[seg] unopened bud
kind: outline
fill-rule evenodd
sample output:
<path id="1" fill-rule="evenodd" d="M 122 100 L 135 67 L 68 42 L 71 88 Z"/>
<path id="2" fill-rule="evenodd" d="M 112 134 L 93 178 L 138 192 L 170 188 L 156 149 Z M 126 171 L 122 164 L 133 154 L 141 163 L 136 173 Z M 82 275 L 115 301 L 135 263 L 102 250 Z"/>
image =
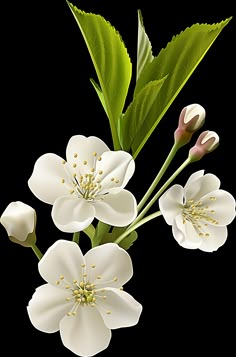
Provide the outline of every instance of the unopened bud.
<path id="1" fill-rule="evenodd" d="M 175 143 L 177 143 L 180 147 L 188 143 L 190 140 L 194 132 L 201 128 L 205 121 L 205 110 L 201 105 L 197 104 L 192 104 L 183 108 L 180 114 L 179 119 L 178 127 L 174 133 Z"/>
<path id="2" fill-rule="evenodd" d="M 218 147 L 219 143 L 219 137 L 217 133 L 213 131 L 205 131 L 200 134 L 200 135 L 197 140 L 195 146 L 190 149 L 189 154 L 189 158 L 190 158 L 192 162 L 200 160 L 204 155 L 213 151 Z"/>
<path id="3" fill-rule="evenodd" d="M 36 214 L 34 209 L 30 206 L 20 201 L 15 201 L 17 202 L 12 202 L 7 206 L 0 219 L 0 223 L 3 225 L 6 230 L 10 240 L 14 242 L 22 245 L 28 247 L 35 243 L 36 239 L 35 233 L 36 219 Z"/>

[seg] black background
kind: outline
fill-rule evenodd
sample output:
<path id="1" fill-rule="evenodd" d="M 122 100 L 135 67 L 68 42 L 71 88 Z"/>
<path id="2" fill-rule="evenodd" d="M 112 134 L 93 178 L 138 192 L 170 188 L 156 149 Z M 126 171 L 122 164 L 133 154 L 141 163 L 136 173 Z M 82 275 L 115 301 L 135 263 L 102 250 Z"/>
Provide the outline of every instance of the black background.
<path id="1" fill-rule="evenodd" d="M 2 29 L 1 104 L 1 147 L 2 157 L 0 207 L 1 213 L 11 201 L 20 200 L 36 208 L 38 220 L 37 232 L 39 248 L 44 252 L 56 239 L 70 239 L 70 236 L 57 230 L 52 223 L 50 216 L 51 207 L 36 199 L 28 188 L 27 182 L 37 158 L 44 153 L 52 152 L 64 157 L 67 143 L 71 136 L 77 134 L 98 136 L 112 148 L 108 122 L 89 80 L 96 77 L 90 58 L 78 27 L 65 1 L 12 2 L 2 5 L 1 18 Z M 229 235 L 225 244 L 215 253 L 205 253 L 198 250 L 187 250 L 179 246 L 172 236 L 170 227 L 166 223 L 160 218 L 140 228 L 138 239 L 129 251 L 133 261 L 134 275 L 125 288 L 144 306 L 139 324 L 134 327 L 114 331 L 110 346 L 99 355 L 104 356 L 120 355 L 127 356 L 143 349 L 145 356 L 152 354 L 166 356 L 174 349 L 175 354 L 207 353 L 212 354 L 222 348 L 225 356 L 234 354 L 235 306 L 235 221 L 228 227 Z M 220 137 L 220 148 L 180 173 L 176 182 L 184 185 L 190 174 L 200 169 L 216 174 L 221 180 L 223 188 L 236 196 L 234 172 L 235 162 L 235 133 L 233 128 L 235 117 L 235 73 L 233 47 L 235 40 L 235 21 L 234 17 L 222 32 L 179 95 L 136 160 L 136 172 L 127 187 L 133 192 L 139 201 L 151 183 L 173 143 L 173 135 L 181 108 L 192 103 L 199 103 L 206 108 L 206 122 L 203 129 L 216 131 Z M 33 328 L 28 318 L 26 306 L 36 287 L 43 283 L 37 269 L 37 259 L 32 251 L 9 241 L 2 225 L 0 229 L 1 298 L 2 350 L 7 349 L 7 355 L 18 353 L 26 355 L 45 353 L 57 356 L 71 356 L 74 355 L 61 344 L 59 333 L 45 334 Z M 232 10 L 217 9 L 213 12 L 197 14 L 193 5 L 189 5 L 188 11 L 171 9 L 168 3 L 157 4 L 152 1 L 130 1 L 74 0 L 74 5 L 86 11 L 102 15 L 120 32 L 132 60 L 135 72 L 137 32 L 137 9 L 141 9 L 147 34 L 152 42 L 154 56 L 176 34 L 195 23 L 215 23 L 232 16 Z M 183 148 L 171 167 L 171 173 L 186 157 L 188 148 Z M 88 246 L 85 236 L 81 246 L 85 252 Z M 131 97 L 134 80 L 134 73 L 127 102 Z"/>

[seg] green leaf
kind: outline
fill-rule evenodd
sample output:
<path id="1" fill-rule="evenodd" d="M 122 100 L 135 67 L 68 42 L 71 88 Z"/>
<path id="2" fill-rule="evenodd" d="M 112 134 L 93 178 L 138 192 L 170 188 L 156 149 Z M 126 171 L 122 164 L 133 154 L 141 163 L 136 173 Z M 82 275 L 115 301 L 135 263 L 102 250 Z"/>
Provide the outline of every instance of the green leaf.
<path id="1" fill-rule="evenodd" d="M 103 237 L 100 242 L 102 244 L 110 242 L 114 242 L 117 238 L 119 236 L 125 231 L 126 227 L 113 227 L 112 231 L 111 232 L 104 235 L 103 236 Z"/>
<path id="2" fill-rule="evenodd" d="M 120 146 L 117 131 L 117 126 L 118 120 L 123 111 L 123 109 L 128 91 L 132 73 L 132 65 L 125 46 L 120 35 L 113 26 L 101 16 L 99 15 L 84 12 L 77 8 L 67 1 L 68 5 L 72 12 L 75 18 L 86 44 L 93 63 L 104 99 L 103 99 L 109 120 L 112 136 L 115 150 L 120 148 Z M 99 97 L 101 101 L 101 95 Z"/>
<path id="3" fill-rule="evenodd" d="M 101 244 L 104 244 L 110 242 L 115 242 L 118 237 L 125 231 L 126 227 L 114 227 L 112 232 L 105 235 L 103 235 L 103 237 L 101 241 Z M 136 231 L 133 231 L 119 243 L 119 246 L 126 250 L 130 248 L 130 247 L 138 237 L 138 235 Z"/>
<path id="4" fill-rule="evenodd" d="M 222 22 L 210 25 L 208 24 L 195 24 L 181 32 L 179 35 L 173 37 L 171 42 L 167 44 L 166 48 L 162 49 L 158 55 L 151 62 L 146 64 L 137 81 L 134 93 L 135 96 L 151 81 L 162 78 L 168 75 L 167 79 L 161 88 L 155 102 L 150 110 L 149 115 L 153 117 L 153 123 L 152 127 L 147 127 L 144 120 L 143 126 L 139 127 L 138 131 L 133 133 L 134 139 L 131 146 L 132 148 L 133 157 L 136 158 L 138 154 L 174 100 L 208 51 L 224 27 L 228 24 L 232 17 Z"/>
<path id="5" fill-rule="evenodd" d="M 119 130 L 120 140 L 123 150 L 129 151 L 134 140 L 137 135 L 140 135 L 142 129 L 146 131 L 144 132 L 149 132 L 152 128 L 155 123 L 156 118 L 152 115 L 150 115 L 150 111 L 159 93 L 159 92 L 167 77 L 166 75 L 165 77 L 159 80 L 151 81 L 136 95 L 124 114 L 120 119 L 120 125 Z M 142 135 L 140 140 L 142 142 Z"/>
<path id="6" fill-rule="evenodd" d="M 108 117 L 108 114 L 105 101 L 104 96 L 101 90 L 101 89 L 97 83 L 91 78 L 90 81 L 92 84 L 97 94 L 104 109 Z"/>
<path id="7" fill-rule="evenodd" d="M 104 238 L 105 240 L 105 238 L 108 233 L 110 229 L 110 225 L 107 224 L 100 221 L 99 221 L 96 228 L 95 234 L 92 241 L 92 246 L 94 247 L 99 245 Z"/>
<path id="8" fill-rule="evenodd" d="M 137 54 L 137 66 L 136 75 L 136 79 L 137 81 L 141 73 L 146 66 L 146 64 L 150 63 L 153 59 L 154 57 L 152 53 L 152 48 L 151 43 L 145 31 L 142 15 L 140 10 L 138 10 L 138 33 Z"/>
<path id="9" fill-rule="evenodd" d="M 131 233 L 126 237 L 119 243 L 119 246 L 126 250 L 127 250 L 131 247 L 138 237 L 138 235 L 136 231 L 134 231 Z"/>

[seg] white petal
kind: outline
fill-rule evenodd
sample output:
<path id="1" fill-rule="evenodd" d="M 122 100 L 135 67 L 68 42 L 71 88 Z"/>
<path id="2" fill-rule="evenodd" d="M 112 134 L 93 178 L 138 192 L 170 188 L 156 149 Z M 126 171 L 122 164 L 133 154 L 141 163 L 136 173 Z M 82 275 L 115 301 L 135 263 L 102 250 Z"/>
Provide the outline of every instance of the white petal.
<path id="1" fill-rule="evenodd" d="M 39 262 L 39 271 L 44 280 L 45 280 L 55 286 L 58 279 L 60 282 L 60 276 L 64 276 L 64 279 L 70 284 L 75 278 L 80 282 L 82 275 L 82 264 L 84 264 L 84 259 L 81 251 L 77 243 L 71 241 L 63 240 L 57 240 L 46 252 L 42 258 Z M 57 286 L 60 287 L 60 285 Z"/>
<path id="2" fill-rule="evenodd" d="M 204 170 L 200 170 L 196 172 L 191 175 L 187 181 L 184 188 L 186 192 L 187 188 L 188 190 L 189 185 L 193 185 L 191 184 L 197 179 L 203 176 L 204 174 Z"/>
<path id="3" fill-rule="evenodd" d="M 45 284 L 36 289 L 36 290 L 28 304 L 27 309 L 29 316 L 30 320 L 34 327 L 44 332 L 51 333 L 55 332 L 59 330 L 59 324 L 61 320 L 71 309 L 73 303 L 66 301 L 66 297 L 68 296 L 68 291 L 59 289 L 48 284 Z"/>
<path id="4" fill-rule="evenodd" d="M 88 227 L 93 220 L 95 215 L 95 210 L 92 204 L 88 203 L 85 199 L 79 198 L 74 195 L 69 196 L 62 196 L 56 200 L 53 206 L 52 213 L 52 218 L 55 224 L 61 231 L 65 232 L 72 233 L 83 230 Z"/>
<path id="5" fill-rule="evenodd" d="M 200 200 L 204 195 L 212 191 L 219 189 L 220 185 L 220 181 L 215 175 L 211 174 L 207 174 L 195 180 L 189 185 L 184 187 L 184 195 L 186 199 L 186 201 L 193 199 L 196 201 Z"/>
<path id="6" fill-rule="evenodd" d="M 93 201 L 93 205 L 95 209 L 95 217 L 99 220 L 103 222 L 114 226 L 121 227 L 125 226 L 129 224 L 134 220 L 137 215 L 137 205 L 135 197 L 127 190 L 124 189 L 118 193 L 114 194 L 110 194 L 104 195 L 102 200 Z"/>
<path id="7" fill-rule="evenodd" d="M 1 224 L 3 225 L 7 232 L 8 236 L 12 236 L 20 241 L 25 241 L 29 233 L 33 232 L 35 224 L 35 210 L 31 207 L 20 201 L 11 202 L 7 207 L 3 213 L 0 220 Z"/>
<path id="8" fill-rule="evenodd" d="M 102 318 L 100 314 L 96 308 L 88 306 L 79 307 L 77 315 L 73 316 L 67 316 L 63 318 L 60 324 L 60 332 L 62 341 L 65 347 L 66 347 L 70 350 L 77 355 L 87 357 L 92 356 L 107 348 L 109 344 L 111 337 L 111 331 L 106 327 Z"/>
<path id="9" fill-rule="evenodd" d="M 167 224 L 172 225 L 175 218 L 179 213 L 182 209 L 183 205 L 183 187 L 179 185 L 175 185 L 170 188 L 161 196 L 159 200 L 159 204 L 160 210 L 163 216 L 167 223 Z"/>
<path id="10" fill-rule="evenodd" d="M 76 135 L 71 137 L 69 141 L 67 146 L 66 153 L 67 160 L 72 168 L 75 163 L 77 166 L 77 172 L 81 175 L 88 173 L 95 165 L 96 159 L 100 156 L 105 152 L 110 150 L 106 144 L 100 139 L 94 136 L 86 137 L 82 135 Z M 96 153 L 96 156 L 93 155 Z"/>
<path id="11" fill-rule="evenodd" d="M 225 243 L 227 238 L 228 233 L 227 231 L 227 227 L 220 227 L 212 226 L 208 226 L 207 229 L 207 233 L 210 235 L 202 238 L 202 243 L 199 249 L 206 252 L 211 252 L 215 251 Z"/>
<path id="12" fill-rule="evenodd" d="M 221 190 L 215 190 L 217 191 L 213 191 L 206 195 L 201 199 L 202 203 L 202 207 L 204 207 L 208 206 L 209 208 L 207 211 L 209 212 L 209 216 L 214 220 L 218 222 L 217 226 L 222 226 L 230 224 L 235 217 L 235 200 L 233 196 L 229 193 L 227 191 Z M 211 222 L 208 223 L 211 224 Z M 213 199 L 210 198 L 215 198 Z"/>
<path id="13" fill-rule="evenodd" d="M 106 299 L 97 299 L 96 305 L 98 308 L 103 318 L 105 323 L 108 328 L 113 329 L 132 326 L 138 323 L 139 318 L 142 311 L 142 305 L 136 301 L 133 297 L 124 291 L 118 289 L 112 288 L 107 288 L 103 293 L 106 297 Z"/>
<path id="14" fill-rule="evenodd" d="M 28 182 L 29 188 L 37 198 L 49 204 L 53 204 L 54 202 L 59 196 L 64 195 L 69 191 L 68 187 L 72 187 L 71 181 L 67 174 L 65 170 L 65 166 L 63 163 L 63 159 L 57 155 L 49 153 L 39 157 L 34 166 L 33 172 Z M 62 183 L 62 180 L 65 180 L 65 183 Z"/>
<path id="15" fill-rule="evenodd" d="M 134 172 L 135 168 L 135 163 L 131 155 L 124 151 L 111 151 L 103 153 L 101 161 L 97 161 L 96 166 L 96 172 L 104 172 L 100 175 L 102 188 L 100 193 L 113 192 L 111 193 L 120 192 L 121 188 L 125 187 L 132 176 Z M 110 180 L 114 178 L 114 181 Z"/>
<path id="16" fill-rule="evenodd" d="M 201 245 L 202 239 L 201 239 L 191 223 L 187 221 L 183 224 L 183 222 L 182 215 L 178 215 L 173 223 L 172 229 L 173 235 L 176 240 L 179 244 L 181 246 L 188 249 L 195 249 L 199 247 Z"/>
<path id="17" fill-rule="evenodd" d="M 91 249 L 85 254 L 84 258 L 86 262 L 86 268 L 87 278 L 91 283 L 95 283 L 97 288 L 101 288 L 105 286 L 116 287 L 120 288 L 122 286 L 128 281 L 129 281 L 133 274 L 132 262 L 130 257 L 126 250 L 125 250 L 114 243 L 106 243 Z M 101 279 L 96 279 L 98 275 Z M 94 269 L 90 267 L 94 265 Z"/>

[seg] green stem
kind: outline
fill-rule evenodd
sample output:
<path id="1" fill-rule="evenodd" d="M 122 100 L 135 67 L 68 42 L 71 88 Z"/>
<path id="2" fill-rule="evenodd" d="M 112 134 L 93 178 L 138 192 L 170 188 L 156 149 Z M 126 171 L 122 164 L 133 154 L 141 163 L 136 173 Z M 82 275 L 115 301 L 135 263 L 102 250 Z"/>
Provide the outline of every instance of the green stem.
<path id="1" fill-rule="evenodd" d="M 146 202 L 149 198 L 159 182 L 170 164 L 177 152 L 179 148 L 179 145 L 175 143 L 174 144 L 164 163 L 156 177 L 148 190 L 138 205 L 138 212 L 140 211 L 145 204 Z"/>
<path id="2" fill-rule="evenodd" d="M 159 211 L 156 212 L 146 217 L 141 220 L 128 229 L 113 242 L 119 244 L 123 239 L 135 230 L 142 225 L 155 218 L 161 215 L 161 212 Z"/>
<path id="3" fill-rule="evenodd" d="M 77 242 L 75 243 L 79 244 L 80 234 L 80 232 L 75 232 L 73 235 L 72 241 Z"/>
<path id="4" fill-rule="evenodd" d="M 155 195 L 152 199 L 141 212 L 132 223 L 128 228 L 128 229 L 132 227 L 143 218 L 151 207 L 155 202 L 161 195 L 171 183 L 188 164 L 191 163 L 191 159 L 188 157 L 182 164 L 173 174 L 160 189 Z"/>
<path id="5" fill-rule="evenodd" d="M 43 257 L 43 254 L 42 253 L 36 245 L 34 242 L 31 246 L 32 249 L 35 254 L 39 260 Z"/>
<path id="6" fill-rule="evenodd" d="M 115 129 L 113 124 L 112 126 L 112 122 L 110 119 L 109 123 L 110 121 L 110 125 L 112 137 L 114 150 L 120 150 L 121 148 L 121 147 L 117 133 L 116 126 Z"/>

